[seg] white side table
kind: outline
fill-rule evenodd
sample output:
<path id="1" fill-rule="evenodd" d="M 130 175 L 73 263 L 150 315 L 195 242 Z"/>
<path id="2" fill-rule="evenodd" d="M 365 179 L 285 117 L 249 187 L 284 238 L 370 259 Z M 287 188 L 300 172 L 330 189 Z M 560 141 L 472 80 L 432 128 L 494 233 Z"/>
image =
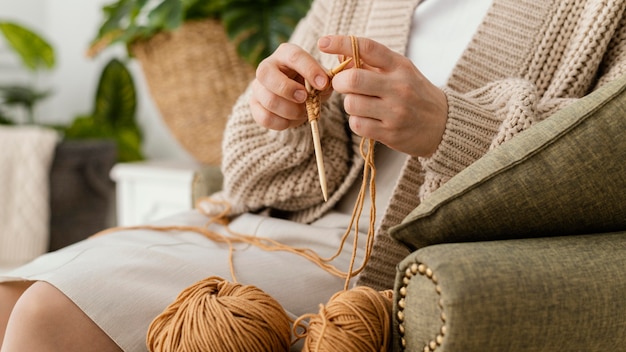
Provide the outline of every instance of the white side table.
<path id="1" fill-rule="evenodd" d="M 155 220 L 187 210 L 192 209 L 192 181 L 196 170 L 200 168 L 199 164 L 177 161 L 147 161 L 143 162 L 122 163 L 115 165 L 111 171 L 111 177 L 116 183 L 116 210 L 118 226 L 124 226 L 143 225 Z"/>

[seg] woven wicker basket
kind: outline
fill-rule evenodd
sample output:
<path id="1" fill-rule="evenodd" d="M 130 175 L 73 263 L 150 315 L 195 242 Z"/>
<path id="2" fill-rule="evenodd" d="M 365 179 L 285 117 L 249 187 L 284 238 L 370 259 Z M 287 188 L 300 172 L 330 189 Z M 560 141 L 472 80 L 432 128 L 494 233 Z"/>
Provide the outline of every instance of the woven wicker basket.
<path id="1" fill-rule="evenodd" d="M 245 89 L 254 76 L 254 69 L 237 55 L 235 47 L 228 39 L 221 23 L 215 20 L 188 21 L 175 32 L 157 34 L 148 40 L 135 43 L 132 47 L 132 52 L 139 61 L 143 71 L 152 97 L 166 124 L 179 143 L 199 162 L 209 165 L 219 165 L 221 158 L 221 141 L 227 118 L 236 100 Z"/>

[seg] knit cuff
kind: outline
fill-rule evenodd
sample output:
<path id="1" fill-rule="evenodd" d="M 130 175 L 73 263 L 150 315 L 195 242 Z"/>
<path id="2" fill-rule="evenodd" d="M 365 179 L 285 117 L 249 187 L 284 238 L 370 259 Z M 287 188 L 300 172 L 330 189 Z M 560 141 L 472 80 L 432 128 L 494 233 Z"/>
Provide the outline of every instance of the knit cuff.
<path id="1" fill-rule="evenodd" d="M 438 175 L 439 180 L 434 183 L 442 183 L 468 166 L 483 155 L 488 149 L 502 122 L 495 119 L 486 98 L 480 94 L 474 99 L 470 99 L 449 89 L 444 88 L 448 102 L 448 117 L 445 131 L 441 142 L 434 154 L 427 158 L 419 158 L 426 173 Z"/>
<path id="2" fill-rule="evenodd" d="M 541 119 L 541 115 L 538 111 L 538 97 L 535 86 L 528 81 L 516 78 L 511 78 L 492 83 L 480 89 L 466 93 L 458 93 L 448 88 L 444 88 L 448 101 L 448 119 L 443 138 L 436 152 L 430 158 L 420 158 L 426 174 L 425 194 L 429 189 L 434 190 L 478 159 L 488 151 L 504 143 L 528 128 Z"/>

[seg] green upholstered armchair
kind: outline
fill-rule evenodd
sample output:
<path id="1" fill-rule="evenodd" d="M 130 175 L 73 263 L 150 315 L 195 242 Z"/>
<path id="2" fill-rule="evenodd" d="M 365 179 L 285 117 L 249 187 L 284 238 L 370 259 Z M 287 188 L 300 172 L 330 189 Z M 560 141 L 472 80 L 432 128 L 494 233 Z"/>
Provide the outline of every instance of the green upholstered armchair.
<path id="1" fill-rule="evenodd" d="M 444 352 L 501 351 L 626 351 L 626 76 L 574 103 L 489 153 L 437 190 L 391 232 L 391 236 L 415 250 L 398 265 L 394 301 L 393 350 L 398 351 L 440 351 Z M 215 177 L 215 170 L 198 173 L 195 190 L 201 190 L 204 181 Z"/>
<path id="2" fill-rule="evenodd" d="M 418 351 L 626 351 L 626 77 L 622 77 L 574 103 L 489 153 L 452 179 L 419 206 L 398 226 L 392 229 L 392 236 L 415 250 L 398 265 L 395 290 L 395 350 Z"/>

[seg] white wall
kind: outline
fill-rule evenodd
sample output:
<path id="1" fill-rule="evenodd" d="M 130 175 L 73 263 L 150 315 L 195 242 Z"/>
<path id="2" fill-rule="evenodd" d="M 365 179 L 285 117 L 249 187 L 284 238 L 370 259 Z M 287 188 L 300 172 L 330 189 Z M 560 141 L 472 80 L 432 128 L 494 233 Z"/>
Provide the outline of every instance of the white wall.
<path id="1" fill-rule="evenodd" d="M 57 123 L 67 123 L 77 115 L 91 112 L 97 82 L 101 69 L 112 55 L 123 56 L 123 49 L 119 47 L 108 51 L 94 59 L 86 58 L 85 52 L 91 39 L 95 36 L 101 20 L 101 7 L 112 0 L 0 0 L 0 19 L 10 19 L 35 29 L 54 46 L 57 56 L 57 66 L 53 71 L 36 78 L 36 85 L 43 88 L 53 88 L 54 94 L 38 106 L 36 113 L 38 118 L 43 121 Z M 189 161 L 193 158 L 178 144 L 164 124 L 148 92 L 140 67 L 136 61 L 132 61 L 129 66 L 132 71 L 139 97 L 137 118 L 144 132 L 144 141 L 143 150 L 147 157 L 153 159 L 172 159 Z M 0 42 L 0 84 L 26 78 L 32 80 L 32 76 L 24 75 L 17 63 L 6 51 Z"/>

